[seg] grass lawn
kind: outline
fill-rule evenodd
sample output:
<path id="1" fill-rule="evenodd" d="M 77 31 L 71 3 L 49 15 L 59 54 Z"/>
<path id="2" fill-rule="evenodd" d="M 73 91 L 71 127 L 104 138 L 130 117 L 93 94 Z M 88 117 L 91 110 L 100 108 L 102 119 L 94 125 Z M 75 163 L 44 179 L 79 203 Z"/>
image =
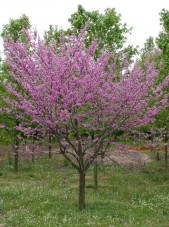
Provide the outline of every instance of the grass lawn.
<path id="1" fill-rule="evenodd" d="M 46 157 L 40 157 L 35 160 L 35 164 L 28 162 L 21 162 L 18 175 L 12 172 L 12 166 L 1 160 L 0 165 L 0 224 L 9 227 L 46 227 L 70 227 L 82 226 L 105 227 L 121 227 L 125 226 L 134 227 L 140 227 L 144 226 L 151 227 L 165 227 L 169 226 L 169 172 L 162 162 L 152 162 L 137 173 L 130 170 L 125 170 L 116 166 L 100 167 L 99 174 L 99 188 L 97 191 L 93 190 L 92 168 L 90 169 L 86 177 L 86 208 L 83 212 L 78 211 L 77 203 L 78 203 L 78 173 L 73 169 L 60 157 L 54 157 L 50 160 Z"/>

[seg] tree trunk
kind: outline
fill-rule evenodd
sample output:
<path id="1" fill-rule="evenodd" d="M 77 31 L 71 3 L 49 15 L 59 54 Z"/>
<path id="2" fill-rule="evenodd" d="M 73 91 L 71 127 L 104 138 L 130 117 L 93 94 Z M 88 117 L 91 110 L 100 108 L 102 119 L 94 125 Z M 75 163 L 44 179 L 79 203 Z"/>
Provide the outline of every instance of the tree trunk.
<path id="1" fill-rule="evenodd" d="M 49 158 L 53 157 L 52 156 L 51 149 L 52 149 L 51 145 L 52 137 L 53 136 L 49 135 L 49 144 L 48 148 L 49 152 Z"/>
<path id="2" fill-rule="evenodd" d="M 96 159 L 94 162 L 94 189 L 97 190 L 98 188 L 98 163 Z"/>
<path id="3" fill-rule="evenodd" d="M 154 140 L 154 136 L 151 132 L 151 150 L 155 155 L 155 150 L 153 146 Z"/>
<path id="4" fill-rule="evenodd" d="M 85 175 L 84 171 L 80 171 L 79 174 L 79 209 L 82 210 L 85 208 Z"/>
<path id="5" fill-rule="evenodd" d="M 19 144 L 18 133 L 16 129 L 15 132 L 15 138 L 14 153 L 14 172 L 17 173 L 18 173 L 18 169 L 19 159 Z M 19 122 L 16 118 L 16 126 L 19 126 Z"/>
<path id="6" fill-rule="evenodd" d="M 158 151 L 156 151 L 156 158 L 159 162 L 160 159 L 160 156 Z"/>
<path id="7" fill-rule="evenodd" d="M 165 157 L 165 161 L 167 165 L 168 162 L 168 148 L 167 143 L 168 141 L 167 134 L 165 134 L 164 139 L 165 147 L 164 145 Z"/>
<path id="8" fill-rule="evenodd" d="M 14 172 L 17 173 L 18 173 L 18 167 L 19 159 L 18 161 L 19 157 L 19 153 L 18 155 L 19 151 L 19 142 L 17 138 L 16 141 L 14 148 Z"/>
<path id="9" fill-rule="evenodd" d="M 34 165 L 35 161 L 34 154 L 34 149 L 32 152 L 32 162 Z"/>
<path id="10" fill-rule="evenodd" d="M 168 148 L 166 144 L 164 148 L 165 150 L 165 161 L 167 165 L 168 162 Z"/>
<path id="11" fill-rule="evenodd" d="M 33 165 L 35 162 L 34 158 L 35 144 L 34 136 L 33 135 L 32 146 L 32 161 Z"/>
<path id="12" fill-rule="evenodd" d="M 9 151 L 8 149 L 8 164 L 11 165 L 13 164 L 13 159 L 11 153 L 10 149 Z M 10 148 L 12 148 L 12 152 L 14 152 L 13 146 Z"/>

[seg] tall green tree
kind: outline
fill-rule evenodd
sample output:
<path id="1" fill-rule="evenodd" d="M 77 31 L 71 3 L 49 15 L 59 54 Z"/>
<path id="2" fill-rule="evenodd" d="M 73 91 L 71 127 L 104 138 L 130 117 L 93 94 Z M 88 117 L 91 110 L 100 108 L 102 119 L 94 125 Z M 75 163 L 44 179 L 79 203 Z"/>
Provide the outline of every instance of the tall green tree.
<path id="1" fill-rule="evenodd" d="M 151 59 L 152 55 L 152 54 L 155 49 L 161 50 L 161 54 L 156 57 L 156 66 L 159 72 L 160 72 L 158 77 L 157 78 L 156 83 L 156 87 L 169 73 L 169 11 L 164 9 L 160 12 L 160 23 L 162 27 L 162 31 L 161 31 L 156 39 L 153 39 L 153 37 L 149 37 L 146 41 L 144 45 L 144 47 L 141 51 L 141 65 L 145 62 L 147 54 Z M 169 107 L 168 107 L 164 109 L 156 116 L 156 121 L 152 124 L 146 127 L 148 131 L 152 126 L 154 133 L 164 132 L 163 133 L 164 143 L 167 144 L 169 132 Z M 164 93 L 164 95 L 169 92 L 169 85 L 165 88 Z M 166 163 L 167 161 L 167 148 L 165 144 L 165 157 Z M 168 102 L 169 104 L 169 99 Z"/>
<path id="2" fill-rule="evenodd" d="M 162 10 L 160 13 L 160 23 L 162 27 L 162 31 L 159 34 L 156 40 L 156 43 L 158 47 L 162 52 L 161 57 L 161 59 L 163 63 L 160 70 L 160 81 L 169 74 L 169 10 L 163 9 Z M 165 150 L 165 157 L 166 163 L 168 159 L 167 156 L 167 143 L 169 135 L 169 107 L 162 111 L 158 117 L 158 119 L 157 124 L 158 122 L 158 127 L 162 127 L 165 128 L 164 134 Z M 165 92 L 168 93 L 169 93 L 169 84 Z M 169 100 L 168 98 L 168 102 L 169 104 Z"/>
<path id="3" fill-rule="evenodd" d="M 99 45 L 96 52 L 97 57 L 102 50 L 107 49 L 111 51 L 117 52 L 123 49 L 127 53 L 130 59 L 136 52 L 136 48 L 132 46 L 128 46 L 124 48 L 124 44 L 125 44 L 127 40 L 127 35 L 131 34 L 132 28 L 127 27 L 126 23 L 122 24 L 121 19 L 121 15 L 117 13 L 114 8 L 107 8 L 103 14 L 98 11 L 93 11 L 91 12 L 86 10 L 80 5 L 79 5 L 76 12 L 72 14 L 68 20 L 71 26 L 68 30 L 58 29 L 57 25 L 56 27 L 50 26 L 48 31 L 46 31 L 44 37 L 47 44 L 50 40 L 54 39 L 59 46 L 60 39 L 60 34 L 63 33 L 66 35 L 69 35 L 73 33 L 79 34 L 80 30 L 87 24 L 87 32 L 85 42 L 86 46 L 90 46 L 92 39 L 96 39 Z"/>
<path id="4" fill-rule="evenodd" d="M 29 18 L 25 15 L 23 15 L 17 19 L 10 19 L 8 24 L 4 25 L 1 34 L 2 39 L 3 37 L 3 41 L 8 41 L 6 40 L 13 39 L 16 43 L 19 38 L 22 42 L 26 42 L 25 36 L 23 32 L 23 29 L 29 29 L 31 26 L 29 20 Z M 2 121 L 5 122 L 6 127 L 7 128 L 2 130 L 1 133 L 6 134 L 8 139 L 7 140 L 13 143 L 14 151 L 14 171 L 18 173 L 18 149 L 19 145 L 18 132 L 14 129 L 16 128 L 14 127 L 19 125 L 19 121 L 17 118 L 17 112 L 13 112 L 13 114 L 11 109 L 11 113 L 4 113 L 1 117 Z M 18 85 L 17 81 L 13 80 L 10 75 L 8 66 L 4 60 L 1 64 L 0 75 L 0 79 L 2 83 L 6 83 L 11 82 L 20 89 L 19 85 Z M 4 96 L 10 100 L 12 97 L 4 90 L 2 86 L 0 88 L 0 96 Z M 5 104 L 1 102 L 1 105 L 2 109 Z"/>
<path id="5" fill-rule="evenodd" d="M 15 42 L 19 39 L 21 38 L 24 42 L 25 38 L 22 30 L 23 28 L 26 29 L 30 29 L 31 26 L 30 23 L 28 16 L 27 17 L 24 13 L 22 16 L 17 19 L 10 19 L 8 24 L 4 25 L 1 33 L 1 38 L 2 36 L 3 40 L 9 39 L 13 39 Z"/>
<path id="6" fill-rule="evenodd" d="M 141 50 L 141 54 L 144 55 L 145 53 L 145 55 L 149 54 L 153 52 L 155 48 L 156 47 L 154 38 L 150 36 L 147 40 L 146 38 L 146 41 L 145 41 L 143 49 Z"/>
<path id="7" fill-rule="evenodd" d="M 156 43 L 158 47 L 162 52 L 161 58 L 163 63 L 163 66 L 161 68 L 161 77 L 163 74 L 164 78 L 169 72 L 169 39 L 169 10 L 167 10 L 163 9 L 160 13 L 160 23 L 162 27 L 162 31 L 161 31 L 156 39 Z"/>

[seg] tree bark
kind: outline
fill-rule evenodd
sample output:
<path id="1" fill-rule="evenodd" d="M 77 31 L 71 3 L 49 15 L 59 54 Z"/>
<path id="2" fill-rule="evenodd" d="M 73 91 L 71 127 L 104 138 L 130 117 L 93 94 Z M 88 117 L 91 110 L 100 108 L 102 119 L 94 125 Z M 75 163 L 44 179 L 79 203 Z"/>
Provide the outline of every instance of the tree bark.
<path id="1" fill-rule="evenodd" d="M 33 165 L 35 162 L 34 158 L 35 144 L 35 140 L 33 135 L 32 146 L 32 161 Z"/>
<path id="2" fill-rule="evenodd" d="M 15 138 L 14 153 L 14 172 L 17 173 L 18 173 L 18 169 L 19 159 L 19 144 L 18 133 L 16 129 L 15 132 Z M 19 126 L 19 122 L 16 118 L 16 126 Z"/>
<path id="3" fill-rule="evenodd" d="M 19 153 L 18 155 L 19 151 L 19 142 L 17 138 L 16 137 L 16 142 L 14 148 L 14 172 L 17 173 L 18 173 L 18 167 L 19 159 L 18 161 L 19 157 Z"/>
<path id="4" fill-rule="evenodd" d="M 79 171 L 79 210 L 83 210 L 85 207 L 85 175 L 84 171 Z"/>
<path id="5" fill-rule="evenodd" d="M 167 165 L 168 162 L 168 148 L 166 144 L 164 148 L 165 150 L 165 161 Z"/>
<path id="6" fill-rule="evenodd" d="M 97 190 L 98 188 L 98 163 L 96 159 L 94 162 L 94 189 Z"/>
<path id="7" fill-rule="evenodd" d="M 51 149 L 52 149 L 51 144 L 52 140 L 52 136 L 50 134 L 49 137 L 49 144 L 48 148 L 49 152 L 49 158 L 53 157 L 52 156 Z"/>
<path id="8" fill-rule="evenodd" d="M 35 161 L 34 154 L 34 150 L 32 150 L 32 162 L 34 165 Z"/>
<path id="9" fill-rule="evenodd" d="M 158 151 L 156 151 L 156 158 L 159 162 L 160 159 L 160 156 Z"/>
<path id="10" fill-rule="evenodd" d="M 152 132 L 151 135 L 151 150 L 154 154 L 155 152 L 155 150 L 153 146 L 154 140 L 154 136 Z"/>
<path id="11" fill-rule="evenodd" d="M 167 165 L 168 162 L 168 148 L 167 143 L 168 141 L 167 134 L 165 134 L 164 139 L 165 147 L 164 145 L 165 157 L 165 161 Z"/>

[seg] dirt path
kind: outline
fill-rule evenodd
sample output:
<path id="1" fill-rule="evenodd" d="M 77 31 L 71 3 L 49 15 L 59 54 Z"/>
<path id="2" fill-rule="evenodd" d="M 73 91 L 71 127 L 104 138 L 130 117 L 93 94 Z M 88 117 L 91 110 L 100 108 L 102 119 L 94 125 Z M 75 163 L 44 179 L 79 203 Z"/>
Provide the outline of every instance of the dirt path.
<path id="1" fill-rule="evenodd" d="M 123 166 L 127 166 L 125 167 L 131 166 L 139 168 L 140 167 L 143 165 L 148 163 L 151 162 L 152 158 L 151 159 L 150 155 L 146 154 L 138 149 L 130 146 L 114 143 L 112 146 L 111 151 L 108 152 L 104 160 L 104 164 L 106 165 L 110 165 L 114 162 L 118 165 Z"/>

